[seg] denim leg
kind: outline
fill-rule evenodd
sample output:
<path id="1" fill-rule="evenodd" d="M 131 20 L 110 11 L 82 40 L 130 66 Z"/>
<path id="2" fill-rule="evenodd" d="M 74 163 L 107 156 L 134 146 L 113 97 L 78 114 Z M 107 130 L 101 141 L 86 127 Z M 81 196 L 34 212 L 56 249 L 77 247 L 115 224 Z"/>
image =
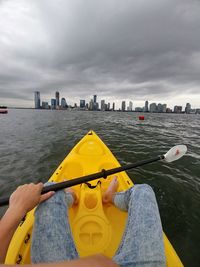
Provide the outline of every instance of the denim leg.
<path id="1" fill-rule="evenodd" d="M 32 263 L 42 263 L 57 262 L 66 260 L 70 260 L 78 258 L 78 254 L 72 237 L 70 226 L 68 220 L 68 208 L 73 202 L 73 197 L 71 193 L 62 191 L 59 191 L 53 196 L 49 199 L 38 206 L 35 212 L 35 220 L 33 230 L 32 240 L 31 255 Z"/>
<path id="2" fill-rule="evenodd" d="M 125 192 L 116 193 L 113 200 L 115 205 L 119 208 L 123 210 L 128 211 L 128 215 L 126 228 L 121 242 L 119 247 L 113 259 L 118 265 L 125 267 L 158 267 L 162 267 L 166 266 L 164 250 L 163 235 L 161 222 L 158 208 L 154 192 L 149 185 L 136 185 Z"/>

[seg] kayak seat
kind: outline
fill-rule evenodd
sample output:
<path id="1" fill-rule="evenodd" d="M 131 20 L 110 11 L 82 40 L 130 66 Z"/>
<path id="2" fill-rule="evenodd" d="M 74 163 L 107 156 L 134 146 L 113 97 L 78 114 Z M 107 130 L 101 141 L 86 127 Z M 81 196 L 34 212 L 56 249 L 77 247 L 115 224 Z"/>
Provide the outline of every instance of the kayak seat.
<path id="1" fill-rule="evenodd" d="M 85 256 L 90 255 L 97 253 L 102 253 L 102 252 L 109 242 L 111 237 L 111 226 L 102 208 L 102 199 L 100 187 L 99 183 L 96 188 L 90 189 L 86 184 L 82 184 L 79 197 L 79 203 L 76 214 L 73 219 L 71 223 L 73 236 L 80 255 L 80 256 L 85 255 Z"/>

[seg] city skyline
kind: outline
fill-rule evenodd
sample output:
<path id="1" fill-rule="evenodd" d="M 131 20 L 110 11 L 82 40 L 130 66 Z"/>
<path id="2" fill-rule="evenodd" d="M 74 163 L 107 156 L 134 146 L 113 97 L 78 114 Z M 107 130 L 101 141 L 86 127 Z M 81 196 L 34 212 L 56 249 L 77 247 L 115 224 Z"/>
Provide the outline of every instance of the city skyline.
<path id="1" fill-rule="evenodd" d="M 165 99 L 158 99 L 154 98 L 156 99 L 148 100 L 148 102 L 153 103 L 166 103 L 167 101 L 167 106 L 171 109 L 173 109 L 175 105 L 176 106 L 180 106 L 185 107 L 188 102 L 192 105 L 192 108 L 196 109 L 200 109 L 200 102 L 197 98 L 197 104 L 193 106 L 193 102 L 188 100 L 189 99 L 184 99 L 180 101 L 180 99 L 174 99 L 173 101 L 169 101 Z M 106 97 L 99 95 L 98 94 L 98 98 L 105 99 L 107 98 L 107 101 L 111 103 L 115 102 L 116 107 L 118 110 L 121 106 L 122 101 L 126 101 L 127 102 L 131 101 L 133 102 L 135 107 L 140 107 L 145 103 L 146 99 L 139 100 L 132 98 L 123 97 L 120 99 L 110 96 L 108 97 L 104 96 Z M 28 105 L 24 104 L 19 104 L 18 101 L 11 104 L 8 102 L 1 101 L 1 96 L 0 99 L 0 105 L 5 105 L 12 108 L 12 107 L 23 108 L 34 108 L 33 93 L 32 91 L 31 93 L 32 97 L 30 97 L 29 103 Z M 78 104 L 80 100 L 80 99 L 84 99 L 84 97 L 71 97 L 69 96 L 68 100 L 68 104 L 72 106 L 76 103 Z M 54 93 L 51 89 L 52 93 L 47 95 L 42 93 L 42 91 L 40 91 L 41 94 L 44 102 L 49 102 L 50 105 L 50 101 Z M 90 99 L 92 95 L 88 95 L 85 99 Z M 68 94 L 62 93 L 62 94 L 67 100 L 66 95 Z"/>
<path id="2" fill-rule="evenodd" d="M 67 103 L 72 106 L 75 104 L 73 103 L 79 104 L 79 101 L 82 99 L 87 99 L 88 102 L 94 94 L 97 94 L 98 95 L 98 99 L 107 99 L 107 102 L 111 102 L 109 103 L 115 102 L 116 107 L 117 109 L 121 108 L 121 105 L 122 101 L 126 101 L 127 103 L 130 101 L 132 101 L 134 103 L 134 107 L 139 107 L 145 104 L 146 99 L 142 98 L 144 99 L 138 100 L 134 99 L 134 96 L 131 98 L 126 97 L 119 99 L 118 98 L 113 96 L 108 96 L 110 97 L 100 95 L 96 92 L 94 90 L 94 93 L 86 97 L 82 97 L 78 96 L 74 97 L 67 96 L 67 94 L 63 93 L 61 92 L 63 91 L 59 91 L 61 96 L 65 97 L 68 102 Z M 148 102 L 151 103 L 167 103 L 167 106 L 172 109 L 175 107 L 173 106 L 180 106 L 185 107 L 187 102 L 191 103 L 193 109 L 198 109 L 200 108 L 200 101 L 198 101 L 199 104 L 195 105 L 192 104 L 188 99 L 178 100 L 174 99 L 173 102 L 169 101 L 165 99 L 148 99 Z M 50 102 L 50 100 L 54 94 L 55 92 L 51 91 L 53 92 L 47 96 L 42 93 L 42 91 L 40 91 L 44 101 Z M 32 105 L 28 107 L 34 107 L 32 99 L 31 101 Z"/>
<path id="3" fill-rule="evenodd" d="M 68 104 L 65 97 L 60 95 L 58 91 L 55 92 L 55 97 L 48 101 L 44 101 L 40 96 L 40 91 L 34 91 L 34 97 L 35 109 L 53 109 L 61 110 L 70 108 L 74 108 L 84 110 L 98 111 L 96 110 L 105 111 L 131 111 L 140 112 L 163 113 L 195 113 L 200 114 L 200 108 L 193 108 L 190 103 L 186 103 L 185 106 L 175 105 L 172 109 L 168 107 L 166 103 L 157 103 L 153 102 L 151 103 L 147 100 L 145 101 L 143 106 L 139 107 L 133 105 L 133 101 L 129 100 L 129 101 L 121 101 L 121 107 L 117 108 L 115 102 L 109 102 L 105 99 L 98 100 L 97 94 L 93 95 L 93 97 L 90 97 L 90 100 L 83 99 L 79 99 L 79 103 L 74 103 L 74 105 Z"/>
<path id="4" fill-rule="evenodd" d="M 172 108 L 176 105 L 184 106 L 188 102 L 195 108 L 200 107 L 200 15 L 200 1 L 170 0 L 156 1 L 152 0 L 120 2 L 116 0 L 91 1 L 84 3 L 80 0 L 73 2 L 62 0 L 58 3 L 52 0 L 46 1 L 7 0 L 0 3 L 0 104 L 12 107 L 33 107 L 32 94 L 38 89 L 46 100 L 57 90 L 73 103 L 78 102 L 80 98 L 87 99 L 96 93 L 99 97 L 107 99 L 111 102 L 115 101 L 117 107 L 121 106 L 121 101 L 127 101 L 132 100 L 136 106 L 140 106 L 147 98 L 150 102 L 163 103 L 167 102 L 168 106 Z"/>

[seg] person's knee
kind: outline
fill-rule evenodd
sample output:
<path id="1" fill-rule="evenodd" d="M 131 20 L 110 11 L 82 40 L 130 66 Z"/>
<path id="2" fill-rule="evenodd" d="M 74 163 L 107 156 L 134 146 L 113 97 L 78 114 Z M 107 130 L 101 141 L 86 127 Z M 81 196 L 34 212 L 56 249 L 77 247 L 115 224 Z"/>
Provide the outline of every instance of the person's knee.
<path id="1" fill-rule="evenodd" d="M 60 191 L 56 191 L 54 195 L 45 202 L 48 202 L 49 203 L 57 201 L 63 201 L 64 198 L 65 200 L 65 194 L 64 190 L 58 190 Z M 46 182 L 44 185 L 44 187 L 56 184 L 56 182 Z"/>
<path id="2" fill-rule="evenodd" d="M 147 184 L 139 184 L 141 185 L 136 185 L 137 189 L 147 192 L 151 192 L 150 193 L 154 192 L 151 186 Z"/>
<path id="3" fill-rule="evenodd" d="M 137 199 L 139 197 L 145 198 L 143 197 L 155 197 L 154 191 L 153 190 L 151 186 L 147 184 L 138 184 L 140 185 L 136 185 L 131 188 L 131 196 L 136 195 L 137 195 Z"/>

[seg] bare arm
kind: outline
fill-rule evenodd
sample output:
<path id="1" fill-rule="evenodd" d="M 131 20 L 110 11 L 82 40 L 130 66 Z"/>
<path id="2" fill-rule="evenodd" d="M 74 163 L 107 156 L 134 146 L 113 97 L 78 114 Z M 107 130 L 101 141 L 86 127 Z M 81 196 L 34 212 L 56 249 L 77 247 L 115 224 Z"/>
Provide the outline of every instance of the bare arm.
<path id="1" fill-rule="evenodd" d="M 36 264 L 24 265 L 24 267 L 92 267 L 120 267 L 110 259 L 102 255 L 95 255 L 93 256 L 84 258 L 76 260 L 63 262 L 58 263 L 54 263 Z M 18 265 L 6 265 L 7 267 L 12 266 L 12 267 L 14 266 L 18 267 Z M 0 267 L 5 267 L 5 265 L 1 265 L 0 263 Z"/>
<path id="2" fill-rule="evenodd" d="M 47 199 L 54 194 L 51 192 L 41 196 L 41 191 L 43 187 L 42 183 L 36 184 L 38 185 L 32 184 L 20 186 L 19 186 L 15 192 L 11 195 L 9 203 L 9 207 L 5 214 L 0 222 L 0 263 L 4 262 L 8 247 L 14 233 L 18 226 L 20 222 L 27 212 L 31 210 L 42 201 L 46 200 Z"/>
<path id="3" fill-rule="evenodd" d="M 16 215 L 16 210 L 14 211 L 11 209 L 9 207 L 4 216 L 0 222 L 0 261 L 1 263 L 4 262 L 4 261 L 7 251 L 10 241 L 17 227 L 23 217 L 22 215 L 22 218 L 17 214 Z"/>

